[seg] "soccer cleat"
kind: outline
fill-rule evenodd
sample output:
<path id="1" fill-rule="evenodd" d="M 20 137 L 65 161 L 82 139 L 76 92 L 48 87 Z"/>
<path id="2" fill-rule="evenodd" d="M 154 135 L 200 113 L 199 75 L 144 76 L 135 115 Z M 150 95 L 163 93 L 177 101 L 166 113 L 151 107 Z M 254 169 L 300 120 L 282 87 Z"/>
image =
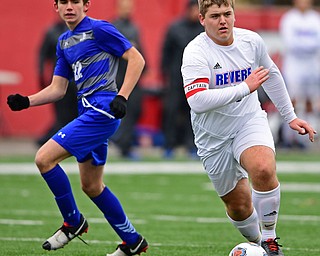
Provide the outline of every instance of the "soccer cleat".
<path id="1" fill-rule="evenodd" d="M 70 226 L 66 223 L 65 223 L 49 238 L 43 243 L 42 247 L 46 250 L 56 250 L 62 248 L 67 244 L 73 239 L 77 236 L 82 242 L 87 243 L 78 236 L 82 235 L 83 233 L 87 233 L 88 229 L 88 225 L 87 221 L 83 216 L 81 213 L 80 218 L 80 222 L 78 226 L 74 227 Z"/>
<path id="2" fill-rule="evenodd" d="M 146 251 L 148 248 L 148 244 L 146 240 L 146 239 L 141 236 L 140 237 L 137 243 L 131 246 L 127 245 L 124 241 L 123 243 L 118 245 L 116 250 L 115 252 L 111 254 L 107 254 L 106 256 L 126 256 L 139 255 L 143 252 L 147 252 Z"/>
<path id="3" fill-rule="evenodd" d="M 281 251 L 280 247 L 282 247 L 282 245 L 279 245 L 277 241 L 278 238 L 279 240 L 279 237 L 278 237 L 274 239 L 271 238 L 261 243 L 261 247 L 265 250 L 268 256 L 284 256 L 283 252 Z"/>

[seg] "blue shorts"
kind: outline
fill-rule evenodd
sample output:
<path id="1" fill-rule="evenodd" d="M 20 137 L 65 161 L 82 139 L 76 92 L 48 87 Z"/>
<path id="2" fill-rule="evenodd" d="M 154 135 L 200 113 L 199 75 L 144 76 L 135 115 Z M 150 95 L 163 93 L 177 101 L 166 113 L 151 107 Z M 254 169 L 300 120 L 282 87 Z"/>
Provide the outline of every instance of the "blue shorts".
<path id="1" fill-rule="evenodd" d="M 120 119 L 112 119 L 104 114 L 90 107 L 84 107 L 80 99 L 78 103 L 79 116 L 68 124 L 59 130 L 52 138 L 71 154 L 76 157 L 77 161 L 81 163 L 93 158 L 92 164 L 97 166 L 105 164 L 107 159 L 108 139 L 116 131 L 120 124 Z M 105 111 L 111 114 L 109 104 L 117 94 L 114 92 L 97 92 L 93 95 L 87 96 L 86 99 L 94 107 Z"/>

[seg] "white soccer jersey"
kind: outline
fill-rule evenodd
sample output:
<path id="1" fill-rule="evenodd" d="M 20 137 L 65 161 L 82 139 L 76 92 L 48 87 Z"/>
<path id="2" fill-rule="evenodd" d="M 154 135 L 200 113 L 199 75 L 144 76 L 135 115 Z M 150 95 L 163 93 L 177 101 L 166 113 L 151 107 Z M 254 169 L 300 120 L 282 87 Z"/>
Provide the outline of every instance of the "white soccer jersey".
<path id="1" fill-rule="evenodd" d="M 283 15 L 280 24 L 280 32 L 284 45 L 283 66 L 282 70 L 287 84 L 290 95 L 296 99 L 302 98 L 307 96 L 312 98 L 316 96 L 319 97 L 320 79 L 320 17 L 319 13 L 313 10 L 309 10 L 303 13 L 296 9 L 292 9 Z"/>
<path id="2" fill-rule="evenodd" d="M 219 147 L 220 142 L 233 137 L 242 126 L 256 114 L 262 110 L 258 98 L 257 92 L 250 93 L 248 87 L 244 81 L 251 73 L 254 70 L 260 66 L 270 69 L 270 78 L 264 83 L 264 89 L 286 121 L 289 122 L 296 118 L 290 99 L 286 90 L 285 85 L 279 70 L 269 56 L 262 38 L 257 33 L 247 30 L 238 28 L 234 28 L 234 41 L 232 45 L 228 46 L 221 46 L 216 44 L 208 37 L 206 33 L 202 33 L 189 43 L 184 52 L 181 70 L 184 82 L 184 87 L 187 99 L 191 109 L 191 120 L 195 136 L 195 142 L 198 148 L 198 152 L 202 157 L 215 148 Z"/>

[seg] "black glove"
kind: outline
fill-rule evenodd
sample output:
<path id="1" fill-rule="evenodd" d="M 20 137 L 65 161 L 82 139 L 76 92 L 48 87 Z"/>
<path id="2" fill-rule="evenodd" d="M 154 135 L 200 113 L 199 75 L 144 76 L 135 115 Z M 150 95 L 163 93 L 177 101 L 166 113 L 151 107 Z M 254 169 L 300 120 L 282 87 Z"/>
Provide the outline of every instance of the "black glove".
<path id="1" fill-rule="evenodd" d="M 117 119 L 120 119 L 124 117 L 126 113 L 127 105 L 127 101 L 123 96 L 119 95 L 117 95 L 110 104 L 110 108 L 113 113 L 114 113 L 114 117 Z"/>
<path id="2" fill-rule="evenodd" d="M 11 109 L 11 110 L 15 111 L 19 111 L 24 109 L 29 108 L 30 104 L 29 98 L 27 96 L 23 96 L 19 94 L 14 94 L 16 95 L 9 95 L 7 98 L 7 103 Z"/>

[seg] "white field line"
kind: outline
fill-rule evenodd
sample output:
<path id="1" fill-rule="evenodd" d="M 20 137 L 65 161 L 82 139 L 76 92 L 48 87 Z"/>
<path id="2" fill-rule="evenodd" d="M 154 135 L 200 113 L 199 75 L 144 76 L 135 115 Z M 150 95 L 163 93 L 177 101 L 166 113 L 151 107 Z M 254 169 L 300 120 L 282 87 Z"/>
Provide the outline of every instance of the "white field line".
<path id="1" fill-rule="evenodd" d="M 281 182 L 280 184 L 282 193 L 283 192 L 299 192 L 304 193 L 302 192 L 320 193 L 320 183 L 305 183 L 299 182 L 301 183 L 287 182 Z M 203 187 L 205 190 L 212 191 L 214 190 L 213 184 L 209 182 L 203 184 Z"/>
<path id="2" fill-rule="evenodd" d="M 23 220 L 7 219 L 0 219 L 0 225 L 24 225 L 33 226 L 40 225 L 44 225 L 44 222 L 42 221 L 27 220 Z"/>
<path id="3" fill-rule="evenodd" d="M 171 162 L 165 161 L 163 162 L 158 162 L 154 163 L 148 162 L 137 162 L 115 163 L 107 163 L 105 167 L 105 174 L 183 174 L 190 173 L 194 174 L 199 173 L 204 173 L 204 171 L 201 162 Z M 277 162 L 277 169 L 278 173 L 320 173 L 320 162 Z M 0 166 L 0 174 L 38 174 L 38 170 L 34 163 L 2 163 Z M 78 173 L 78 167 L 76 163 L 62 163 L 61 165 L 67 173 Z"/>
<path id="4" fill-rule="evenodd" d="M 13 241 L 30 242 L 44 242 L 46 238 L 41 238 L 33 237 L 27 238 L 9 237 L 0 237 L 0 241 Z M 94 240 L 84 240 L 88 243 L 93 244 L 107 244 L 105 245 L 117 244 L 120 242 L 118 241 L 110 241 L 102 240 L 104 241 Z M 76 242 L 83 243 L 79 240 L 75 239 L 71 242 L 73 243 Z"/>
<path id="5" fill-rule="evenodd" d="M 222 217 L 198 217 L 186 216 L 164 215 L 153 215 L 145 219 L 141 219 L 131 218 L 133 223 L 141 225 L 141 224 L 145 224 L 149 221 L 166 222 L 176 222 L 189 223 L 187 222 L 207 224 L 214 223 L 229 223 L 229 219 Z M 320 223 L 320 216 L 302 215 L 280 215 L 279 220 L 283 222 L 298 222 L 302 223 L 309 222 Z M 0 219 L 0 225 L 23 225 L 34 226 L 45 225 L 44 221 L 25 220 L 7 219 Z M 107 219 L 102 218 L 88 218 L 88 223 L 101 224 L 105 224 Z"/>
<path id="6" fill-rule="evenodd" d="M 305 192 L 320 193 L 320 183 L 288 183 L 282 182 L 281 185 L 281 191 L 286 192 Z"/>

